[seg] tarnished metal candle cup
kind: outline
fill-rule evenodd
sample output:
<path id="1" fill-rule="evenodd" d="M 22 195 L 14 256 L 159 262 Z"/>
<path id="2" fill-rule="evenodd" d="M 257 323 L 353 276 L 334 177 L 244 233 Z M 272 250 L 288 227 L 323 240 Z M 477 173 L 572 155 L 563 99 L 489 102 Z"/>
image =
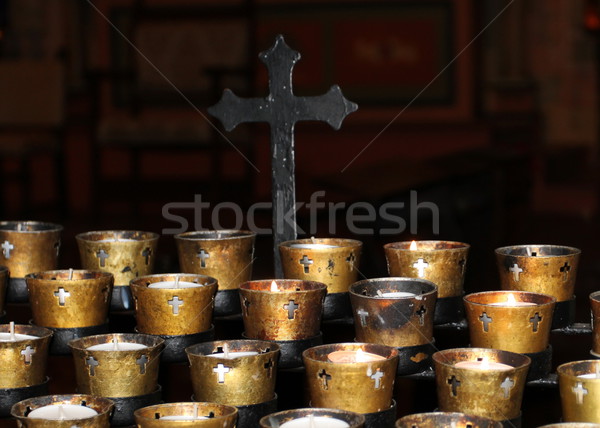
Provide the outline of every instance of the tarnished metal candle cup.
<path id="1" fill-rule="evenodd" d="M 557 301 L 553 323 L 553 328 L 561 328 L 573 323 L 575 315 L 575 303 L 574 290 L 581 251 L 573 247 L 554 245 L 537 245 L 531 244 L 502 247 L 495 250 L 496 258 L 502 289 L 533 292 L 545 294 L 555 297 Z"/>
<path id="2" fill-rule="evenodd" d="M 206 331 L 211 329 L 214 300 L 214 296 L 217 290 L 217 279 L 203 275 L 189 274 L 157 274 L 142 277 L 132 280 L 130 285 L 135 302 L 137 329 L 140 333 L 159 335 L 187 335 Z M 162 288 L 152 288 L 151 285 L 158 283 L 172 282 L 174 287 Z M 193 284 L 198 286 L 187 286 Z"/>
<path id="3" fill-rule="evenodd" d="M 563 421 L 567 422 L 585 422 L 600 423 L 600 406 L 598 406 L 600 398 L 600 360 L 584 360 L 565 363 L 557 367 L 558 380 L 561 400 Z"/>
<path id="4" fill-rule="evenodd" d="M 215 298 L 215 316 L 225 316 L 240 313 L 239 299 L 237 291 L 240 284 L 249 281 L 252 276 L 252 270 L 254 258 L 254 246 L 256 234 L 250 231 L 242 230 L 208 230 L 204 231 L 193 231 L 175 235 L 175 240 L 177 248 L 181 272 L 211 276 L 218 280 L 219 288 Z"/>
<path id="5" fill-rule="evenodd" d="M 433 320 L 437 291 L 436 287 L 431 281 L 409 278 L 379 278 L 360 281 L 353 284 L 350 289 L 350 297 L 353 309 L 354 321 L 357 341 L 362 342 L 384 344 L 389 346 L 400 347 L 428 344 L 433 340 Z"/>
<path id="6" fill-rule="evenodd" d="M 159 235 L 152 232 L 125 230 L 108 230 L 104 231 L 94 231 L 78 234 L 76 238 L 79 250 L 81 262 L 84 269 L 105 271 L 114 274 L 114 286 L 111 301 L 111 309 L 116 311 L 133 309 L 133 304 L 129 284 L 131 280 L 141 276 L 149 275 L 153 273 Z"/>
<path id="7" fill-rule="evenodd" d="M 552 296 L 536 293 L 517 291 L 491 291 L 470 294 L 464 297 L 466 317 L 468 322 L 471 346 L 483 348 L 491 348 L 520 353 L 536 353 L 544 351 L 548 347 L 554 307 L 556 299 Z"/>
<path id="8" fill-rule="evenodd" d="M 592 356 L 596 358 L 600 358 L 600 291 L 597 291 L 590 294 L 589 298 L 591 310 L 592 341 L 592 348 L 590 352 Z"/>
<path id="9" fill-rule="evenodd" d="M 165 342 L 159 337 L 141 334 L 108 334 L 85 337 L 70 342 L 74 361 L 78 390 L 82 393 L 106 397 L 130 397 L 150 394 L 156 391 L 158 375 L 160 355 Z M 96 345 L 107 345 L 106 349 L 100 350 L 88 349 Z M 143 345 L 138 349 L 128 349 L 127 344 Z"/>
<path id="10" fill-rule="evenodd" d="M 230 341 L 216 341 L 197 344 L 186 348 L 190 364 L 194 398 L 199 401 L 214 402 L 235 406 L 243 406 L 267 402 L 274 399 L 275 393 L 275 383 L 278 364 L 279 346 L 272 342 L 253 340 L 234 340 Z"/>
<path id="11" fill-rule="evenodd" d="M 44 383 L 46 379 L 46 372 L 49 343 L 52 337 L 52 331 L 42 327 L 27 325 L 14 325 L 15 341 L 10 340 L 10 324 L 2 324 L 0 328 L 0 334 L 5 337 L 0 343 L 0 385 L 0 389 L 7 389 L 27 387 Z M 27 335 L 25 337 L 19 335 Z"/>
<path id="12" fill-rule="evenodd" d="M 396 421 L 395 428 L 435 428 L 442 427 L 465 428 L 503 428 L 503 423 L 484 417 L 455 412 L 431 412 L 429 413 L 421 413 L 408 415 L 403 417 Z"/>
<path id="13" fill-rule="evenodd" d="M 320 282 L 297 280 L 261 280 L 247 282 L 240 285 L 240 295 L 245 333 L 247 337 L 252 339 L 280 341 L 285 340 L 298 340 L 305 339 L 319 335 L 323 303 L 326 293 L 326 285 Z"/>
<path id="14" fill-rule="evenodd" d="M 306 378 L 311 407 L 332 408 L 350 411 L 363 414 L 385 411 L 392 405 L 393 388 L 398 362 L 398 349 L 391 347 L 377 344 L 361 343 L 341 343 L 313 347 L 303 352 L 304 365 L 306 370 Z"/>
<path id="15" fill-rule="evenodd" d="M 389 275 L 393 277 L 404 277 L 425 279 L 431 281 L 438 287 L 437 304 L 435 319 L 435 324 L 439 324 L 458 321 L 463 317 L 461 298 L 464 292 L 463 288 L 469 249 L 471 245 L 461 242 L 432 240 L 434 241 L 408 241 L 391 243 L 384 245 Z"/>
<path id="16" fill-rule="evenodd" d="M 61 234 L 63 227 L 57 224 L 34 221 L 1 221 L 0 226 L 0 246 L 1 250 L 0 265 L 7 267 L 11 273 L 6 298 L 9 303 L 23 303 L 28 301 L 27 288 L 24 277 L 30 273 L 56 269 L 61 242 Z"/>
<path id="17" fill-rule="evenodd" d="M 51 395 L 32 398 L 19 402 L 12 407 L 11 416 L 16 419 L 18 427 L 31 428 L 71 428 L 75 426 L 82 428 L 110 428 L 110 418 L 114 409 L 114 403 L 109 399 L 90 395 L 80 394 L 70 394 L 68 395 Z M 97 413 L 87 417 L 80 418 L 72 417 L 68 417 L 63 420 L 56 418 L 51 418 L 29 417 L 32 412 L 43 407 L 50 406 L 82 406 L 92 410 Z"/>
<path id="18" fill-rule="evenodd" d="M 351 316 L 348 298 L 349 286 L 357 280 L 362 248 L 362 242 L 352 239 L 330 238 L 312 238 L 284 242 L 279 245 L 284 277 L 288 279 L 293 279 L 322 282 L 327 286 L 327 296 L 324 303 L 324 319 L 333 319 Z"/>
<path id="19" fill-rule="evenodd" d="M 139 409 L 134 412 L 135 420 L 138 428 L 235 428 L 238 415 L 238 409 L 232 406 L 214 403 L 202 402 L 195 403 L 189 402 L 180 402 L 178 403 L 167 403 L 150 406 Z"/>
<path id="20" fill-rule="evenodd" d="M 308 419 L 310 415 L 319 420 L 319 425 L 314 426 L 324 426 L 327 422 L 326 417 L 334 421 L 341 421 L 347 424 L 348 428 L 362 428 L 365 423 L 365 417 L 361 414 L 344 410 L 325 408 L 303 408 L 299 409 L 287 410 L 273 413 L 260 419 L 260 428 L 279 428 L 282 424 L 299 419 L 306 420 L 307 424 L 309 423 Z M 310 425 L 304 425 L 307 427 Z"/>
<path id="21" fill-rule="evenodd" d="M 519 354 L 495 349 L 475 348 L 457 348 L 437 352 L 433 356 L 439 410 L 446 412 L 459 412 L 488 418 L 498 421 L 509 421 L 519 419 L 520 411 L 527 374 L 531 361 L 529 357 Z"/>

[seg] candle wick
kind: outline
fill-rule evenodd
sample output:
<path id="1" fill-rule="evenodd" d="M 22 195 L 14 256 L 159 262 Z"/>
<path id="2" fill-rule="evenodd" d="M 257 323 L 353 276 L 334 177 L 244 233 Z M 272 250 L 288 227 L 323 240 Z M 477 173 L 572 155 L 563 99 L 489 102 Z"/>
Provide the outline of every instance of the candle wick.
<path id="1" fill-rule="evenodd" d="M 58 406 L 58 410 L 59 420 L 63 420 L 65 419 L 65 415 L 63 407 L 60 403 Z"/>
<path id="2" fill-rule="evenodd" d="M 120 350 L 119 349 L 118 342 L 116 337 L 113 337 L 113 349 L 116 351 Z"/>
<path id="3" fill-rule="evenodd" d="M 68 279 L 71 280 L 73 279 L 73 270 L 71 267 L 69 270 L 69 275 Z"/>
<path id="4" fill-rule="evenodd" d="M 194 419 L 198 419 L 198 404 L 196 403 L 194 403 Z"/>
<path id="5" fill-rule="evenodd" d="M 229 348 L 228 344 L 224 344 L 223 349 L 224 357 L 228 359 L 229 357 Z"/>
<path id="6" fill-rule="evenodd" d="M 315 244 L 316 244 L 316 240 L 314 236 L 310 236 L 312 237 L 310 238 L 312 243 Z"/>
<path id="7" fill-rule="evenodd" d="M 179 286 L 179 282 L 180 278 L 178 274 L 175 278 L 175 287 L 178 287 Z"/>
<path id="8" fill-rule="evenodd" d="M 380 291 L 382 290 L 377 290 L 376 292 L 378 296 L 382 296 L 384 294 Z"/>
<path id="9" fill-rule="evenodd" d="M 18 223 L 17 226 L 17 231 L 22 231 L 22 223 Z"/>
<path id="10" fill-rule="evenodd" d="M 16 340 L 15 333 L 15 325 L 13 321 L 12 320 L 9 324 L 10 338 L 11 341 L 15 341 Z"/>

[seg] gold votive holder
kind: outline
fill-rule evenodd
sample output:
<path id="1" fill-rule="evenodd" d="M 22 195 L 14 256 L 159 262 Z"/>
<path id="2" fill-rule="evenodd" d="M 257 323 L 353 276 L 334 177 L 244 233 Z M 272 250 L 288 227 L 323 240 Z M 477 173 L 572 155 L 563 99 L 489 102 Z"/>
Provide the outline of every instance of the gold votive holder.
<path id="1" fill-rule="evenodd" d="M 561 328 L 573 323 L 575 315 L 575 300 L 574 291 L 579 260 L 581 251 L 574 247 L 554 245 L 539 245 L 532 244 L 502 247 L 495 250 L 497 264 L 502 289 L 524 291 L 546 294 L 555 297 L 557 301 L 553 322 L 553 328 Z"/>
<path id="2" fill-rule="evenodd" d="M 134 412 L 135 420 L 138 428 L 191 428 L 195 427 L 202 428 L 235 428 L 238 415 L 238 411 L 236 407 L 222 404 L 203 402 L 181 402 L 177 403 L 167 403 L 150 406 L 139 409 Z"/>
<path id="3" fill-rule="evenodd" d="M 4 308 L 5 310 L 6 297 L 9 279 L 9 273 L 8 268 L 4 266 L 0 266 L 0 318 L 5 314 Z"/>
<path id="4" fill-rule="evenodd" d="M 438 287 L 437 304 L 435 318 L 435 324 L 440 324 L 459 321 L 463 316 L 461 299 L 464 292 L 463 288 L 469 249 L 470 245 L 462 242 L 435 240 L 429 241 L 408 241 L 389 243 L 383 246 L 387 261 L 389 276 L 396 277 L 419 278 L 431 281 Z"/>
<path id="5" fill-rule="evenodd" d="M 293 279 L 322 282 L 327 286 L 327 294 L 324 304 L 323 319 L 337 319 L 351 316 L 351 311 L 348 299 L 348 292 L 351 284 L 357 281 L 359 270 L 362 246 L 362 242 L 354 239 L 330 238 L 311 238 L 283 242 L 279 246 L 284 277 L 288 279 Z"/>
<path id="6" fill-rule="evenodd" d="M 141 333 L 157 335 L 189 335 L 209 330 L 212 325 L 212 318 L 214 302 L 214 296 L 217 290 L 217 282 L 215 278 L 194 274 L 158 274 L 145 276 L 132 280 L 130 286 L 134 298 L 137 324 L 137 330 Z M 172 283 L 172 287 L 168 284 L 168 288 L 151 288 L 158 283 Z"/>
<path id="7" fill-rule="evenodd" d="M 69 395 L 50 395 L 32 398 L 19 402 L 12 407 L 11 415 L 15 418 L 19 427 L 28 428 L 71 428 L 75 426 L 83 428 L 110 428 L 110 418 L 114 409 L 114 404 L 110 399 L 83 394 L 71 394 Z M 45 406 L 63 406 L 62 413 L 64 420 L 59 419 L 59 409 L 53 412 L 51 407 Z M 78 411 L 78 407 L 94 410 L 85 412 L 92 415 L 87 416 Z M 47 410 L 41 416 L 38 412 Z"/>
<path id="8" fill-rule="evenodd" d="M 272 342 L 253 340 L 232 340 L 201 343 L 185 348 L 190 364 L 191 376 L 194 393 L 194 399 L 203 402 L 215 402 L 235 406 L 244 406 L 268 402 L 274 399 L 275 393 L 275 384 L 278 364 L 279 346 Z"/>
<path id="9" fill-rule="evenodd" d="M 152 274 L 153 272 L 159 235 L 152 232 L 125 230 L 107 230 L 105 231 L 94 231 L 82 233 L 76 236 L 81 262 L 84 269 L 105 271 L 114 274 L 114 286 L 111 301 L 111 309 L 117 311 L 134 309 L 129 285 L 130 281 L 138 277 Z"/>
<path id="10" fill-rule="evenodd" d="M 237 289 L 241 283 L 249 281 L 252 276 L 252 269 L 254 258 L 254 245 L 256 233 L 245 230 L 208 230 L 204 231 L 193 231 L 175 235 L 175 241 L 177 248 L 180 268 L 181 272 L 211 276 L 218 280 L 219 288 L 215 298 L 215 316 L 223 316 L 241 313 Z"/>
<path id="11" fill-rule="evenodd" d="M 1 221 L 0 226 L 0 245 L 1 251 L 0 264 L 8 268 L 10 272 L 10 279 L 6 298 L 8 302 L 23 303 L 28 301 L 27 287 L 24 278 L 29 273 L 56 269 L 58 256 L 60 251 L 62 226 L 57 224 L 34 221 Z"/>
<path id="12" fill-rule="evenodd" d="M 471 347 L 491 348 L 520 353 L 536 353 L 544 351 L 548 346 L 553 312 L 556 299 L 554 297 L 538 293 L 518 291 L 491 291 L 470 294 L 464 297 L 466 316 L 469 328 Z"/>
<path id="13" fill-rule="evenodd" d="M 600 407 L 598 403 L 600 399 L 600 360 L 584 360 L 565 363 L 557 367 L 558 380 L 562 407 L 563 422 L 583 422 L 600 423 Z"/>
<path id="14" fill-rule="evenodd" d="M 340 343 L 319 346 L 307 349 L 303 353 L 304 364 L 306 371 L 306 377 L 311 407 L 332 408 L 367 414 L 385 411 L 393 405 L 393 389 L 398 361 L 398 349 L 391 347 L 377 344 L 361 343 Z"/>
<path id="15" fill-rule="evenodd" d="M 589 299 L 591 310 L 592 341 L 592 348 L 590 352 L 593 357 L 600 358 L 600 291 L 596 291 L 589 295 Z"/>
<path id="16" fill-rule="evenodd" d="M 41 327 L 29 325 L 14 325 L 15 341 L 11 341 L 11 324 L 2 324 L 0 328 L 0 334 L 4 339 L 0 343 L 0 389 L 10 389 L 28 387 L 43 384 L 46 380 L 46 372 L 48 351 L 52 334 L 51 330 Z"/>
<path id="17" fill-rule="evenodd" d="M 278 428 L 283 424 L 295 420 L 299 427 L 305 421 L 307 427 L 311 426 L 309 417 L 315 418 L 315 426 L 327 426 L 328 421 L 334 422 L 341 421 L 347 424 L 348 428 L 362 428 L 365 423 L 365 419 L 364 415 L 357 413 L 343 410 L 326 408 L 302 408 L 300 409 L 286 410 L 270 414 L 260 419 L 260 428 Z"/>
<path id="18" fill-rule="evenodd" d="M 72 351 L 75 367 L 78 390 L 82 393 L 106 397 L 130 397 L 151 394 L 157 390 L 157 383 L 160 357 L 160 353 L 164 346 L 164 341 L 159 337 L 141 334 L 106 334 L 81 338 L 71 341 L 69 345 Z M 99 350 L 90 347 L 103 344 L 105 349 Z"/>
<path id="19" fill-rule="evenodd" d="M 528 371 L 531 361 L 528 356 L 496 349 L 476 348 L 458 348 L 436 352 L 433 356 L 439 410 L 446 412 L 459 412 L 489 418 L 496 421 L 513 421 L 520 419 L 520 410 Z"/>
<path id="20" fill-rule="evenodd" d="M 503 428 L 503 424 L 499 421 L 495 421 L 489 418 L 456 412 L 431 412 L 427 413 L 418 413 L 405 416 L 396 421 L 395 428 L 435 428 L 442 427 L 465 428 Z"/>

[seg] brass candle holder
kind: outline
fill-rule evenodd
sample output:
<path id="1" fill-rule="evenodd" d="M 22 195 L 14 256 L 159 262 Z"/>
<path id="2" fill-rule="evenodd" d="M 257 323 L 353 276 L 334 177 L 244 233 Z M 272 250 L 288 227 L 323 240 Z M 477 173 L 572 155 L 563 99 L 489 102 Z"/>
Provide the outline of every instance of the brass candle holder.
<path id="1" fill-rule="evenodd" d="M 596 358 L 600 358 L 600 291 L 596 291 L 589 295 L 589 299 L 591 310 L 592 341 L 592 348 L 590 352 L 592 356 Z"/>
<path id="2" fill-rule="evenodd" d="M 158 403 L 161 397 L 160 387 L 157 383 L 160 357 L 160 353 L 164 346 L 164 340 L 158 337 L 140 334 L 108 334 L 85 337 L 71 341 L 69 345 L 72 351 L 75 367 L 77 387 L 81 393 L 110 398 L 115 404 L 115 410 L 112 423 L 116 425 L 129 425 L 134 423 L 133 412 L 139 408 Z"/>
<path id="3" fill-rule="evenodd" d="M 320 331 L 321 317 L 326 291 L 325 284 L 311 281 L 295 280 L 261 280 L 247 282 L 240 285 L 239 291 L 242 307 L 242 312 L 245 331 L 244 337 L 251 339 L 275 341 L 279 346 L 281 351 L 279 366 L 283 368 L 297 367 L 302 365 L 301 354 L 304 350 L 322 343 L 322 335 Z"/>
<path id="4" fill-rule="evenodd" d="M 238 407 L 238 428 L 256 427 L 260 418 L 277 410 L 277 398 L 275 392 L 275 384 L 280 351 L 278 345 L 269 341 L 247 340 L 232 340 L 230 341 L 218 341 L 202 343 L 186 348 L 190 364 L 191 376 L 194 393 L 194 399 L 203 402 L 215 402 Z"/>
<path id="5" fill-rule="evenodd" d="M 5 313 L 5 308 L 7 289 L 8 288 L 9 274 L 8 268 L 4 266 L 0 266 L 0 319 L 4 317 Z"/>
<path id="6" fill-rule="evenodd" d="M 384 245 L 389 275 L 393 277 L 404 277 L 425 279 L 431 281 L 438 287 L 438 293 L 434 320 L 434 324 L 442 324 L 460 321 L 463 317 L 463 310 L 462 297 L 464 293 L 463 287 L 470 244 L 459 242 L 434 240 L 430 241 L 395 242 Z"/>
<path id="7" fill-rule="evenodd" d="M 446 412 L 459 412 L 489 418 L 496 421 L 504 421 L 520 427 L 521 403 L 526 382 L 527 372 L 531 362 L 530 358 L 524 355 L 495 349 L 477 348 L 456 348 L 437 352 L 433 356 L 439 410 Z"/>
<path id="8" fill-rule="evenodd" d="M 113 285 L 113 275 L 106 272 L 68 269 L 64 270 L 48 271 L 28 274 L 25 278 L 27 284 L 33 320 L 33 324 L 51 329 L 54 333 L 50 346 L 50 354 L 70 354 L 69 341 L 81 337 L 108 332 L 108 322 L 107 317 Z"/>
<path id="9" fill-rule="evenodd" d="M 52 337 L 52 331 L 45 328 L 28 325 L 16 325 L 12 323 L 0 325 L 0 333 L 3 337 L 0 343 L 0 387 L 0 417 L 10 416 L 11 405 L 28 398 L 48 393 L 48 379 L 46 375 L 47 360 L 49 344 Z"/>
<path id="10" fill-rule="evenodd" d="M 111 301 L 111 310 L 120 311 L 134 309 L 129 285 L 130 281 L 140 276 L 148 275 L 153 273 L 159 235 L 151 232 L 119 230 L 112 231 L 94 231 L 78 234 L 76 238 L 79 250 L 81 262 L 84 269 L 105 271 L 114 274 L 114 286 Z"/>
<path id="11" fill-rule="evenodd" d="M 600 423 L 600 406 L 598 406 L 598 400 L 600 400 L 600 360 L 583 360 L 565 363 L 557 367 L 558 380 L 561 400 L 563 420 L 566 422 L 583 422 Z"/>
<path id="12" fill-rule="evenodd" d="M 395 428 L 434 428 L 443 427 L 466 428 L 503 428 L 503 423 L 484 417 L 455 412 L 431 412 L 429 413 L 421 413 L 408 415 L 401 418 L 396 422 Z"/>
<path id="13" fill-rule="evenodd" d="M 137 427 L 143 428 L 235 428 L 238 415 L 238 411 L 236 407 L 221 404 L 204 402 L 198 403 L 178 402 L 180 403 L 168 403 L 145 407 L 137 410 L 134 413 Z"/>
<path id="14" fill-rule="evenodd" d="M 306 373 L 307 384 L 311 406 L 318 407 L 340 409 L 365 414 L 366 421 L 365 426 L 373 426 L 373 419 L 379 420 L 381 426 L 390 426 L 390 419 L 392 427 L 395 420 L 395 404 L 392 399 L 394 383 L 398 361 L 398 349 L 391 347 L 377 344 L 359 343 L 340 343 L 314 347 L 304 351 L 303 356 Z"/>
<path id="15" fill-rule="evenodd" d="M 352 285 L 350 289 L 350 298 L 353 310 L 356 340 L 360 342 L 376 343 L 396 347 L 399 353 L 397 374 L 408 374 L 420 372 L 428 368 L 431 363 L 431 355 L 435 352 L 433 334 L 433 321 L 436 302 L 437 288 L 431 281 L 409 278 L 379 278 L 360 281 Z"/>
<path id="16" fill-rule="evenodd" d="M 470 294 L 464 297 L 466 315 L 469 331 L 471 347 L 490 348 L 525 354 L 531 358 L 532 362 L 529 374 L 529 380 L 541 378 L 550 372 L 552 350 L 549 342 L 555 298 L 544 294 L 519 291 L 490 291 Z"/>
<path id="17" fill-rule="evenodd" d="M 130 285 L 135 304 L 137 332 L 159 336 L 165 341 L 165 347 L 161 356 L 163 362 L 183 362 L 188 360 L 184 348 L 196 343 L 214 340 L 214 328 L 212 324 L 212 317 L 214 305 L 214 297 L 218 286 L 215 278 L 194 274 L 159 274 L 140 277 L 131 281 Z"/>
<path id="18" fill-rule="evenodd" d="M 362 247 L 362 242 L 351 239 L 329 238 L 310 238 L 283 242 L 279 246 L 284 276 L 285 278 L 320 282 L 327 286 L 327 295 L 324 302 L 323 319 L 327 320 L 351 317 L 351 310 L 348 298 L 349 285 L 357 281 Z"/>
<path id="19" fill-rule="evenodd" d="M 181 272 L 206 275 L 216 278 L 219 284 L 219 289 L 215 297 L 215 316 L 226 316 L 241 313 L 237 289 L 240 284 L 250 280 L 252 275 L 252 267 L 254 259 L 254 245 L 256 233 L 244 230 L 208 230 L 187 232 L 175 236 L 179 259 L 180 268 Z"/>
<path id="20" fill-rule="evenodd" d="M 299 424 L 298 419 L 306 423 L 306 427 L 310 426 L 310 419 L 311 415 L 317 421 L 315 426 L 325 426 L 330 421 L 341 421 L 347 424 L 348 428 L 363 428 L 365 423 L 365 419 L 364 415 L 357 413 L 338 409 L 318 408 L 303 408 L 301 409 L 287 410 L 274 413 L 261 418 L 260 422 L 260 428 L 278 428 L 287 422 L 294 421 Z"/>
<path id="21" fill-rule="evenodd" d="M 6 298 L 8 303 L 24 303 L 28 301 L 27 286 L 24 278 L 29 273 L 56 269 L 61 242 L 61 234 L 63 226 L 51 223 L 34 221 L 1 221 L 0 226 L 0 245 L 1 249 L 0 264 L 8 268 L 10 272 L 10 278 Z"/>
<path id="22" fill-rule="evenodd" d="M 575 301 L 574 290 L 581 251 L 573 247 L 553 245 L 517 245 L 498 248 L 495 251 L 502 289 L 524 291 L 546 294 L 555 297 L 557 301 L 553 322 L 553 329 L 565 327 L 573 323 L 575 316 Z"/>
<path id="23" fill-rule="evenodd" d="M 114 409 L 114 403 L 110 400 L 105 398 L 81 394 L 71 394 L 69 395 L 50 395 L 27 399 L 16 404 L 12 407 L 11 416 L 17 420 L 17 426 L 25 428 L 71 428 L 75 426 L 83 428 L 110 428 L 110 418 Z M 66 416 L 63 412 L 64 421 L 57 418 L 43 418 L 40 416 L 29 416 L 33 411 L 47 406 L 65 406 Z M 93 410 L 97 414 L 87 417 L 75 417 L 68 414 L 70 406 L 81 406 Z M 55 412 L 58 416 L 59 411 Z"/>

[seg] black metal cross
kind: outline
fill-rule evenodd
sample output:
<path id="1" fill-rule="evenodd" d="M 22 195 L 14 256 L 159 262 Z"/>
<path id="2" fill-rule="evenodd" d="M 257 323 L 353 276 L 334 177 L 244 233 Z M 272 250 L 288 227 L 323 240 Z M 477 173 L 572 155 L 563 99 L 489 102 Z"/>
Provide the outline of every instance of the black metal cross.
<path id="1" fill-rule="evenodd" d="M 562 267 L 560 267 L 560 272 L 563 273 L 563 281 L 565 281 L 565 283 L 568 279 L 568 276 L 571 269 L 571 267 L 568 263 L 566 261 Z"/>
<path id="2" fill-rule="evenodd" d="M 532 323 L 533 327 L 533 332 L 537 332 L 538 331 L 539 323 L 541 322 L 542 318 L 537 311 L 534 316 L 529 319 L 530 323 Z"/>
<path id="3" fill-rule="evenodd" d="M 484 332 L 488 332 L 489 330 L 489 323 L 493 322 L 492 321 L 492 318 L 488 316 L 486 312 L 483 312 L 483 313 L 479 318 L 483 325 Z"/>
<path id="4" fill-rule="evenodd" d="M 321 380 L 323 389 L 327 390 L 328 388 L 328 381 L 331 380 L 331 375 L 326 372 L 325 369 L 322 369 L 318 374 L 318 376 Z"/>
<path id="5" fill-rule="evenodd" d="M 454 375 L 449 379 L 448 379 L 447 383 L 451 386 L 451 390 L 452 396 L 456 397 L 457 395 L 457 389 L 460 385 L 461 383 Z"/>
<path id="6" fill-rule="evenodd" d="M 324 95 L 313 97 L 296 97 L 293 92 L 292 83 L 292 75 L 293 67 L 300 58 L 300 54 L 289 47 L 285 42 L 283 36 L 278 35 L 273 46 L 259 55 L 260 60 L 267 66 L 269 77 L 269 95 L 264 98 L 241 99 L 226 88 L 220 101 L 208 109 L 209 113 L 219 119 L 227 131 L 233 130 L 238 124 L 248 122 L 266 122 L 270 124 L 271 136 L 273 221 L 275 276 L 280 279 L 283 275 L 278 246 L 283 241 L 296 239 L 294 159 L 294 128 L 296 122 L 312 120 L 324 121 L 335 129 L 339 129 L 344 118 L 349 114 L 357 110 L 357 105 L 345 99 L 339 87 L 335 85 Z"/>

